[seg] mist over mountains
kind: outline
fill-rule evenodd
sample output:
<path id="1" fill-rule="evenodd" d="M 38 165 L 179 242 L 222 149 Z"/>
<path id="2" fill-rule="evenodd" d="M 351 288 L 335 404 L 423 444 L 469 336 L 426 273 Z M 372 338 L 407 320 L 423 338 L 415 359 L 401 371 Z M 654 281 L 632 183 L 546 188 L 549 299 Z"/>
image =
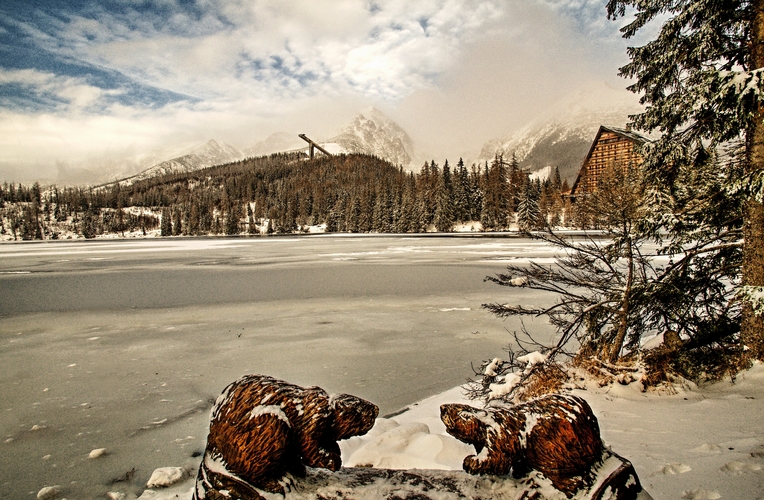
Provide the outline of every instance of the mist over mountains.
<path id="1" fill-rule="evenodd" d="M 323 141 L 315 137 L 311 137 L 332 153 L 357 153 L 373 155 L 410 170 L 415 153 L 414 142 L 404 129 L 377 109 L 372 107 L 363 111 L 356 116 L 336 135 Z M 282 131 L 277 132 L 241 151 L 232 146 L 212 139 L 179 156 L 163 160 L 135 175 L 125 177 L 122 183 L 131 183 L 157 176 L 173 173 L 184 173 L 239 160 L 248 157 L 254 157 L 289 151 L 307 150 L 307 144 L 295 134 Z"/>
<path id="2" fill-rule="evenodd" d="M 254 157 L 289 151 L 307 151 L 307 145 L 297 134 L 305 133 L 333 154 L 346 153 L 359 153 L 377 156 L 409 171 L 419 171 L 422 162 L 433 160 L 440 164 L 446 159 L 455 164 L 458 158 L 441 158 L 438 154 L 428 155 L 418 148 L 416 142 L 401 126 L 378 109 L 371 107 L 360 112 L 334 135 L 328 138 L 312 135 L 310 130 L 278 131 L 251 145 L 240 149 L 215 139 L 199 144 L 174 146 L 124 159 L 122 163 L 106 165 L 101 169 L 94 171 L 90 185 L 117 181 L 130 183 L 169 173 L 183 173 Z M 555 112 L 539 117 L 518 130 L 486 141 L 471 157 L 463 157 L 466 165 L 490 163 L 498 153 L 508 160 L 514 153 L 524 170 L 541 176 L 558 166 L 562 178 L 573 182 L 599 126 L 625 127 L 629 115 L 641 110 L 634 99 L 605 86 L 575 96 L 555 108 Z"/>
<path id="3" fill-rule="evenodd" d="M 626 126 L 630 114 L 637 113 L 642 109 L 631 95 L 625 97 L 611 88 L 603 86 L 590 93 L 576 95 L 569 101 L 559 106 L 556 112 L 540 117 L 518 130 L 502 137 L 487 141 L 483 146 L 477 159 L 479 163 L 490 162 L 498 153 L 508 159 L 514 154 L 522 168 L 530 172 L 538 172 L 546 167 L 559 168 L 561 177 L 572 183 L 575 179 L 600 125 L 622 128 Z"/>
<path id="4" fill-rule="evenodd" d="M 223 143 L 219 143 L 213 139 L 186 154 L 169 160 L 163 161 L 147 169 L 136 175 L 125 179 L 122 183 L 131 183 L 162 175 L 177 173 L 186 173 L 216 165 L 224 164 L 238 160 L 244 157 L 243 153 L 231 146 Z"/>

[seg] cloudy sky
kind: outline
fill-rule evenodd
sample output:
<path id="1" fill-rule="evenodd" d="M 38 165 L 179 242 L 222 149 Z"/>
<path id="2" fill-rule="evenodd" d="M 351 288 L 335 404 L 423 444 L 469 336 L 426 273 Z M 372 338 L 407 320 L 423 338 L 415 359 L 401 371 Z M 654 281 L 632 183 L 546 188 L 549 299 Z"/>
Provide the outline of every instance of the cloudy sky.
<path id="1" fill-rule="evenodd" d="M 443 159 L 479 150 L 484 142 L 514 130 L 582 89 L 606 86 L 621 90 L 628 84 L 617 76 L 617 68 L 626 62 L 625 43 L 618 34 L 618 24 L 607 20 L 602 0 L 101 0 L 1 0 L 0 5 L 0 181 L 64 180 L 82 168 L 94 170 L 157 148 L 213 138 L 244 149 L 274 132 L 305 133 L 320 140 L 331 136 L 361 110 L 373 104 L 404 127 L 420 147 Z"/>

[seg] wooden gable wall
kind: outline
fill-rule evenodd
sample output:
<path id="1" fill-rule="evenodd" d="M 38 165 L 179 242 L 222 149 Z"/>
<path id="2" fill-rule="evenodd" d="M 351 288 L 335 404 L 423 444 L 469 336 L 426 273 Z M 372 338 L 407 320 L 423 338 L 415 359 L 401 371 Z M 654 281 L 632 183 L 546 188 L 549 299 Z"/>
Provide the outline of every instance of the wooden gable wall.
<path id="1" fill-rule="evenodd" d="M 625 170 L 630 166 L 637 166 L 642 163 L 642 158 L 635 150 L 635 146 L 645 143 L 645 139 L 630 132 L 601 126 L 597 134 L 588 154 L 583 162 L 577 178 L 571 190 L 571 196 L 575 196 L 596 191 L 599 179 L 608 168 L 619 167 Z"/>

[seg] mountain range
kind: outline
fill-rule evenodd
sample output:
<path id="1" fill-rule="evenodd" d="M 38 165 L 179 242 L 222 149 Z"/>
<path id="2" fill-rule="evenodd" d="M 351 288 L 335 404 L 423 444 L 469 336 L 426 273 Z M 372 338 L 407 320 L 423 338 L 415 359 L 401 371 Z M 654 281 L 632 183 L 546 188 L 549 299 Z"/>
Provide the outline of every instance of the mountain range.
<path id="1" fill-rule="evenodd" d="M 567 102 L 555 107 L 556 112 L 538 118 L 515 132 L 486 141 L 475 159 L 464 158 L 467 164 L 491 162 L 498 153 L 507 159 L 514 154 L 523 169 L 540 178 L 545 178 L 558 166 L 562 177 L 572 183 L 600 125 L 623 127 L 628 120 L 628 115 L 641 110 L 634 101 L 621 96 L 614 99 L 615 89 L 604 87 L 574 97 Z M 330 153 L 363 153 L 377 156 L 409 170 L 416 170 L 420 159 L 413 140 L 404 129 L 376 108 L 372 107 L 362 111 L 334 136 L 325 140 L 311 136 Z M 129 183 L 163 174 L 187 172 L 248 157 L 261 156 L 283 151 L 307 150 L 307 144 L 295 134 L 281 131 L 273 134 L 251 146 L 240 151 L 232 146 L 213 140 L 183 151 L 179 156 L 166 156 L 137 174 L 126 178 L 120 182 Z M 177 152 L 176 148 L 163 153 Z M 159 159 L 161 152 L 152 156 Z M 140 162 L 144 165 L 150 156 Z"/>

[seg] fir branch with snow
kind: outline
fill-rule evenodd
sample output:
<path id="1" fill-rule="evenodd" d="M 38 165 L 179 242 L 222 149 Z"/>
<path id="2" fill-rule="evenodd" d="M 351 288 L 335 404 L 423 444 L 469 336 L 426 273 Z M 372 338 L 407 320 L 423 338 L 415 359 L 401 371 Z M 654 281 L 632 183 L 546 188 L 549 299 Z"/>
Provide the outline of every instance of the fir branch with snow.
<path id="1" fill-rule="evenodd" d="M 609 0 L 607 7 L 609 17 L 613 20 L 628 16 L 629 21 L 621 30 L 625 39 L 631 39 L 651 23 L 662 22 L 660 29 L 652 40 L 641 46 L 628 48 L 630 62 L 620 70 L 621 75 L 634 81 L 629 89 L 640 95 L 645 111 L 631 117 L 633 127 L 646 132 L 661 131 L 662 137 L 644 149 L 645 169 L 652 183 L 671 185 L 679 168 L 696 163 L 725 144 L 737 142 L 742 145 L 736 158 L 750 187 L 733 176 L 726 176 L 722 184 L 727 192 L 742 194 L 742 243 L 741 284 L 750 287 L 764 287 L 764 205 L 761 198 L 761 180 L 764 170 L 764 89 L 761 76 L 764 66 L 764 6 L 761 1 L 739 0 L 721 2 L 714 0 L 685 0 L 670 2 L 659 0 Z M 764 359 L 764 319 L 749 302 L 743 302 L 740 324 L 740 337 L 750 359 Z"/>

